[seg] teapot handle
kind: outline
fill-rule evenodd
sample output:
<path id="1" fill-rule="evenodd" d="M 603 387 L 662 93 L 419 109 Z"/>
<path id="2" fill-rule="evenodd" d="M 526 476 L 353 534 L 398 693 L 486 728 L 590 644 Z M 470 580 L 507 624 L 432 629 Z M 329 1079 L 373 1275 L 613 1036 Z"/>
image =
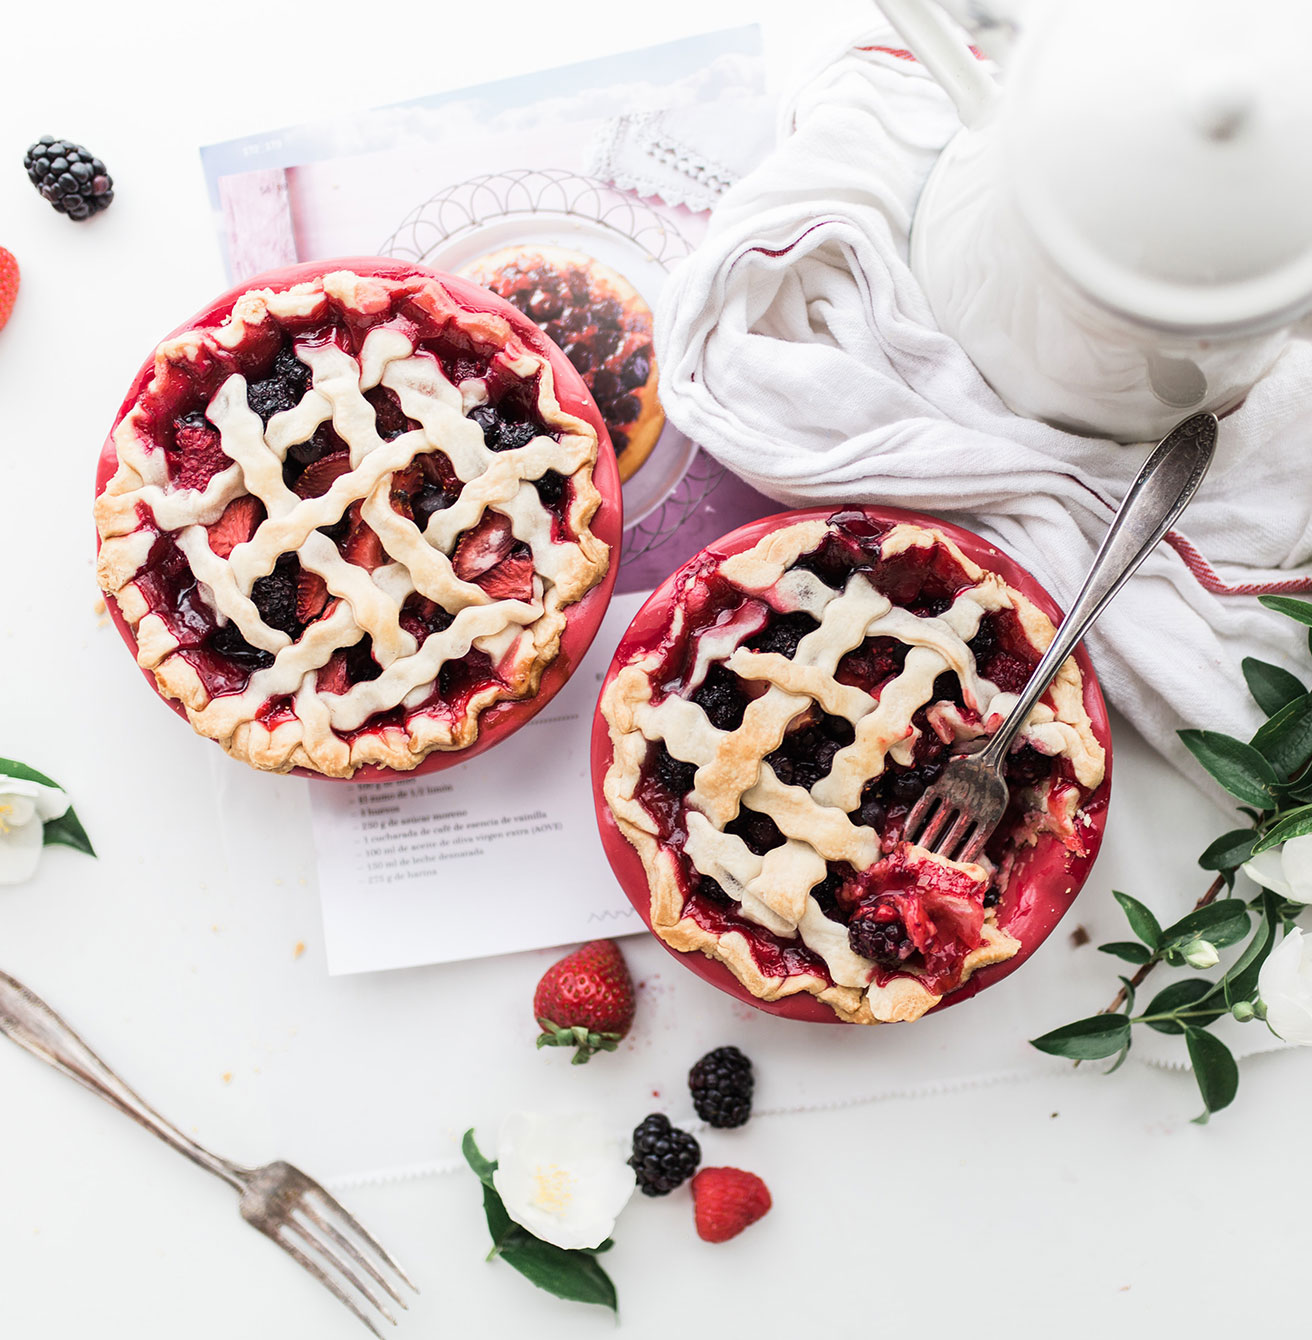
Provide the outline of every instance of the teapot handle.
<path id="1" fill-rule="evenodd" d="M 981 18 L 983 7 L 976 3 L 966 4 L 958 0 L 879 0 L 879 6 L 908 48 L 953 100 L 963 125 L 969 128 L 979 124 L 999 94 L 998 85 L 974 54 L 961 29 L 955 25 L 946 12 L 948 2 L 972 28 L 1006 30 L 1011 21 L 998 17 Z"/>

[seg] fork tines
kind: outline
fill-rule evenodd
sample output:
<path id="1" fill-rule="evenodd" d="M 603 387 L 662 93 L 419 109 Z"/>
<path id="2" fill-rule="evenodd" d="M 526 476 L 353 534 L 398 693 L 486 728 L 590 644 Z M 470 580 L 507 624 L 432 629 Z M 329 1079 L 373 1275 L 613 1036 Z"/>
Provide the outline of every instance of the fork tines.
<path id="1" fill-rule="evenodd" d="M 247 1198 L 242 1199 L 242 1216 L 268 1236 L 349 1308 L 376 1335 L 381 1334 L 359 1300 L 364 1299 L 383 1317 L 395 1326 L 397 1320 L 382 1294 L 402 1309 L 409 1308 L 400 1286 L 419 1291 L 392 1256 L 321 1186 L 289 1164 L 273 1164 L 257 1173 Z"/>

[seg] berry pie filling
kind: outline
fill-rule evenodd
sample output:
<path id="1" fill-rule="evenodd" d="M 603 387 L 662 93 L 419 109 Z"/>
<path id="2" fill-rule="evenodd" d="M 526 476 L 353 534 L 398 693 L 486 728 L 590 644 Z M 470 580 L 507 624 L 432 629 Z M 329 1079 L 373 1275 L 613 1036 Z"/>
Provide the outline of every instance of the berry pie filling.
<path id="1" fill-rule="evenodd" d="M 1011 806 L 977 862 L 953 862 L 904 840 L 907 813 L 960 746 L 997 730 L 1054 634 L 1049 619 L 998 575 L 981 569 L 941 532 L 907 524 L 882 527 L 855 511 L 786 526 L 730 558 L 709 551 L 683 572 L 660 636 L 632 651 L 602 698 L 614 752 L 604 791 L 620 827 L 643 860 L 651 891 L 653 928 L 673 947 L 717 957 L 764 1000 L 808 990 L 846 1020 L 871 1023 L 918 1018 L 981 967 L 1011 958 L 1022 946 L 1004 927 L 1008 882 L 1017 854 L 1046 835 L 1076 858 L 1086 856 L 1087 803 L 1103 779 L 1105 759 L 1084 706 L 1081 671 L 1069 660 L 1028 720 L 1007 763 Z"/>
<path id="2" fill-rule="evenodd" d="M 196 729 L 259 768 L 282 771 L 298 765 L 341 777 L 366 764 L 412 769 L 433 749 L 461 749 L 477 738 L 479 713 L 494 702 L 531 696 L 559 645 L 568 607 L 601 580 L 608 566 L 607 548 L 588 528 L 600 499 L 591 478 L 598 440 L 592 427 L 559 407 L 550 367 L 499 315 L 467 309 L 431 276 L 391 279 L 336 272 L 283 291 L 249 290 L 219 319 L 161 344 L 152 374 L 113 431 L 118 466 L 95 506 L 101 544 L 98 576 L 137 635 L 139 664 L 154 672 L 160 691 L 180 701 Z"/>

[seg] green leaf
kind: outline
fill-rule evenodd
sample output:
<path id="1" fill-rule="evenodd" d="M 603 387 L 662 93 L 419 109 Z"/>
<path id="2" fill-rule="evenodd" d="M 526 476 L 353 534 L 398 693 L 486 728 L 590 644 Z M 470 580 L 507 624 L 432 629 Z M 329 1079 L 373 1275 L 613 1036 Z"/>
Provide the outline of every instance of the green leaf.
<path id="1" fill-rule="evenodd" d="M 1312 832 L 1312 804 L 1290 812 L 1269 830 L 1254 844 L 1253 853 L 1255 855 L 1277 846 L 1290 839 Z"/>
<path id="2" fill-rule="evenodd" d="M 615 1241 L 611 1238 L 607 1238 L 600 1244 L 593 1248 L 585 1248 L 581 1250 L 589 1251 L 594 1254 L 600 1254 L 608 1251 L 612 1249 Z"/>
<path id="3" fill-rule="evenodd" d="M 1240 899 L 1226 898 L 1196 909 L 1163 931 L 1163 947 L 1176 948 L 1198 938 L 1204 939 L 1216 947 L 1220 948 L 1236 943 L 1247 935 L 1250 929 L 1250 919 L 1244 902 Z"/>
<path id="4" fill-rule="evenodd" d="M 1146 964 L 1152 957 L 1152 951 L 1139 942 L 1111 942 L 1098 946 L 1099 951 L 1138 965 Z"/>
<path id="5" fill-rule="evenodd" d="M 508 1240 L 524 1231 L 510 1219 L 499 1194 L 491 1184 L 484 1184 L 482 1188 L 485 1215 L 493 1243 L 487 1259 L 492 1259 L 503 1250 Z"/>
<path id="6" fill-rule="evenodd" d="M 1136 994 L 1136 990 L 1132 980 L 1122 975 L 1118 975 L 1126 994 L 1126 1000 L 1122 1011 L 1128 1016 L 1133 1016 Z"/>
<path id="7" fill-rule="evenodd" d="M 1269 716 L 1273 716 L 1289 704 L 1306 693 L 1306 689 L 1296 676 L 1280 667 L 1249 656 L 1242 661 L 1242 670 L 1250 692 L 1261 709 Z"/>
<path id="8" fill-rule="evenodd" d="M 44 845 L 66 845 L 92 857 L 96 854 L 88 836 L 74 809 L 70 808 L 62 817 L 44 823 Z M 0 758 L 0 776 L 8 776 L 63 790 L 58 784 L 49 777 L 25 764 L 10 759 Z"/>
<path id="9" fill-rule="evenodd" d="M 1285 781 L 1296 775 L 1312 758 L 1312 695 L 1306 694 L 1287 705 L 1260 727 L 1250 742 L 1271 764 L 1278 778 Z"/>
<path id="10" fill-rule="evenodd" d="M 1312 626 L 1312 604 L 1285 596 L 1260 596 L 1259 604 L 1303 624 Z"/>
<path id="11" fill-rule="evenodd" d="M 1256 995 L 1260 970 L 1275 944 L 1275 926 L 1279 918 L 1278 911 L 1279 899 L 1269 891 L 1265 891 L 1256 902 L 1263 910 L 1252 939 L 1226 973 L 1202 1002 L 1208 1006 L 1222 1004 L 1227 1008 L 1237 1001 L 1253 999 Z"/>
<path id="12" fill-rule="evenodd" d="M 1194 730 L 1183 730 L 1178 733 L 1181 740 L 1210 774 L 1228 791 L 1242 801 L 1265 811 L 1274 807 L 1273 787 L 1278 779 L 1270 762 L 1252 745 L 1218 732 Z"/>
<path id="13" fill-rule="evenodd" d="M 1227 1107 L 1233 1100 L 1237 1091 L 1239 1076 L 1237 1063 L 1226 1045 L 1212 1034 L 1197 1027 L 1189 1026 L 1185 1028 L 1186 1044 L 1196 1080 L 1208 1115 Z"/>
<path id="14" fill-rule="evenodd" d="M 1183 1026 L 1170 1016 L 1199 1002 L 1213 990 L 1213 984 L 1203 979 L 1187 978 L 1169 985 L 1155 996 L 1140 1018 L 1157 1031 L 1170 1034 L 1178 1034 L 1184 1031 Z"/>
<path id="15" fill-rule="evenodd" d="M 579 1250 L 566 1250 L 528 1235 L 518 1235 L 507 1241 L 501 1252 L 501 1258 L 537 1286 L 563 1299 L 605 1306 L 617 1312 L 616 1291 L 610 1278 L 591 1252 Z"/>
<path id="16" fill-rule="evenodd" d="M 1106 1070 L 1102 1073 L 1109 1075 L 1113 1073 L 1120 1068 L 1128 1057 L 1130 1050 L 1130 1043 L 1127 1041 L 1126 1045 L 1117 1056 L 1113 1064 Z"/>
<path id="17" fill-rule="evenodd" d="M 1121 906 L 1133 931 L 1151 949 L 1155 951 L 1161 942 L 1161 927 L 1155 915 L 1144 905 L 1129 895 L 1113 890 L 1113 895 Z"/>
<path id="18" fill-rule="evenodd" d="M 1111 1056 L 1129 1044 L 1130 1022 L 1126 1016 L 1118 1013 L 1096 1015 L 1059 1028 L 1031 1041 L 1031 1045 L 1046 1053 L 1076 1060 L 1092 1060 Z"/>
<path id="19" fill-rule="evenodd" d="M 1250 859 L 1259 836 L 1252 828 L 1232 830 L 1213 841 L 1199 858 L 1198 863 L 1202 869 L 1210 871 L 1222 871 L 1234 869 Z"/>
<path id="20" fill-rule="evenodd" d="M 482 1183 L 489 1188 L 493 1186 L 492 1174 L 497 1170 L 497 1163 L 486 1159 L 481 1153 L 476 1143 L 473 1128 L 470 1128 L 463 1136 L 461 1149 L 466 1161 Z"/>

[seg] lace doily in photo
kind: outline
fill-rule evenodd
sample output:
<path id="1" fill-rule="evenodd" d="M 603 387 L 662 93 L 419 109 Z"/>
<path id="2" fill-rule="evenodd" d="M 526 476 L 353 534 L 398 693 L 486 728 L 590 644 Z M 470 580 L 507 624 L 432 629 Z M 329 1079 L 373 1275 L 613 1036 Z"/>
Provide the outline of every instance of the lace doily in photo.
<path id="1" fill-rule="evenodd" d="M 563 169 L 516 169 L 469 179 L 445 188 L 414 209 L 380 248 L 380 253 L 445 270 L 456 270 L 487 253 L 511 246 L 559 246 L 586 253 L 623 274 L 652 307 L 670 267 L 693 250 L 690 242 L 670 219 L 648 204 L 601 181 Z M 723 469 L 668 422 L 649 458 L 624 485 L 625 530 L 622 560 L 631 560 L 662 544 L 695 512 L 723 475 Z"/>

